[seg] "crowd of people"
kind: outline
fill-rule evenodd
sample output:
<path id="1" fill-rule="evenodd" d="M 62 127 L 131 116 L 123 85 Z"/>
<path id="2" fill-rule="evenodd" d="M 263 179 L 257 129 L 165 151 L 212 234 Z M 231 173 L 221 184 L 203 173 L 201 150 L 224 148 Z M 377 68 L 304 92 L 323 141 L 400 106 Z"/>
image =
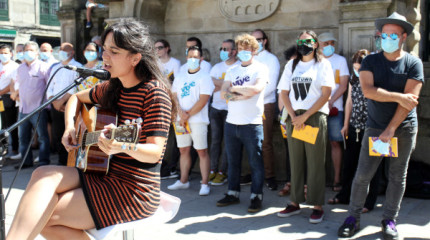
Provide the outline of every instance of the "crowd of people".
<path id="1" fill-rule="evenodd" d="M 365 49 L 358 50 L 350 61 L 351 75 L 345 57 L 335 54 L 336 39 L 330 31 L 318 34 L 309 30 L 302 31 L 296 39 L 296 43 L 285 51 L 286 64 L 281 71 L 279 60 L 271 51 L 269 38 L 262 28 L 232 38 L 220 40 L 219 56 L 222 61 L 213 66 L 203 59 L 203 47 L 200 38 L 190 36 L 185 43 L 186 64 L 170 56 L 171 48 L 167 39 L 157 39 L 150 47 L 147 40 L 140 49 L 132 32 L 142 27 L 126 21 L 109 27 L 102 37 L 104 52 L 101 57 L 100 42 L 90 42 L 85 47 L 86 68 L 98 69 L 102 67 L 112 73 L 112 80 L 102 84 L 94 77 L 88 77 L 82 84 L 55 100 L 49 108 L 41 112 L 39 124 L 36 128 L 36 117 L 19 127 L 19 134 L 12 134 L 12 149 L 23 157 L 30 143 L 32 129 L 37 130 L 39 145 L 39 166 L 50 165 L 50 141 L 54 144 L 59 156 L 59 165 L 67 165 L 67 151 L 74 148 L 71 111 L 80 102 L 98 103 L 120 113 L 120 119 L 139 110 L 131 109 L 141 103 L 124 104 L 142 92 L 147 97 L 159 94 L 159 98 L 153 100 L 153 114 L 160 114 L 161 124 L 149 113 L 140 113 L 148 117 L 143 126 L 147 132 L 137 153 L 118 149 L 116 141 L 107 143 L 104 137 L 99 138 L 99 145 L 105 153 L 118 154 L 113 162 L 114 174 L 124 174 L 121 160 L 136 159 L 143 166 L 133 162 L 126 166 L 141 167 L 145 170 L 130 173 L 135 177 L 143 176 L 157 183 L 149 189 L 144 187 L 146 203 L 128 203 L 142 208 L 140 215 L 115 217 L 104 213 L 101 209 L 112 207 L 117 212 L 119 208 L 89 200 L 87 194 L 98 200 L 101 188 L 117 184 L 107 175 L 108 180 L 79 172 L 79 176 L 61 168 L 55 170 L 73 179 L 74 186 L 63 187 L 60 181 L 53 189 L 65 188 L 66 194 L 77 187 L 87 198 L 88 208 L 85 213 L 94 221 L 73 225 L 77 230 L 90 226 L 102 227 L 145 216 L 152 211 L 157 193 L 152 187 L 159 187 L 159 180 L 153 180 L 159 174 L 162 179 L 179 177 L 177 181 L 166 188 L 173 191 L 190 188 L 189 175 L 198 156 L 200 165 L 201 183 L 199 195 L 208 196 L 212 186 L 228 184 L 227 192 L 215 205 L 221 208 L 238 203 L 242 184 L 251 183 L 250 204 L 247 211 L 254 214 L 263 208 L 263 188 L 265 184 L 271 190 L 277 190 L 278 182 L 275 176 L 275 156 L 273 146 L 273 126 L 279 120 L 284 137 L 287 154 L 286 183 L 278 193 L 281 197 L 290 194 L 290 201 L 276 216 L 288 217 L 301 213 L 300 204 L 305 203 L 314 206 L 309 223 L 320 223 L 324 218 L 326 175 L 326 150 L 330 148 L 334 169 L 332 190 L 339 193 L 328 200 L 328 204 L 349 204 L 350 215 L 338 230 L 339 237 L 352 237 L 360 229 L 360 214 L 373 210 L 379 190 L 380 164 L 385 156 L 369 156 L 369 138 L 378 138 L 382 146 L 396 136 L 398 153 L 396 157 L 387 157 L 389 172 L 382 224 L 384 239 L 397 239 L 396 221 L 405 187 L 408 162 L 415 145 L 417 126 L 416 107 L 420 90 L 424 80 L 422 62 L 401 48 L 414 27 L 402 16 L 395 13 L 389 17 L 376 20 L 375 45 L 381 47 L 372 53 Z M 59 68 L 65 65 L 83 66 L 74 59 L 75 52 L 72 44 L 65 42 L 61 44 L 58 63 L 52 56 L 52 47 L 46 42 L 39 47 L 34 41 L 15 49 L 19 64 L 12 61 L 12 46 L 0 45 L 1 94 L 5 107 L 2 116 L 2 128 L 12 125 L 17 120 L 9 117 L 14 115 L 21 119 L 39 106 L 43 98 L 50 99 L 71 83 L 77 76 L 76 72 Z M 48 235 L 52 233 L 55 220 L 47 220 L 48 226 L 41 226 L 29 221 L 29 226 Z M 52 178 L 51 169 L 45 167 L 38 171 L 40 178 Z M 30 150 L 22 168 L 33 167 L 33 158 Z M 146 85 L 159 89 L 157 79 L 170 88 L 157 92 Z M 56 71 L 45 97 L 44 92 L 48 80 Z M 167 154 L 163 155 L 160 150 L 166 141 Z M 124 24 L 131 24 L 130 34 L 124 30 Z M 249 171 L 242 170 L 243 163 L 249 165 Z M 174 121 L 170 122 L 170 101 Z M 148 39 L 146 30 L 138 34 Z M 124 55 L 126 63 L 116 63 Z M 157 151 L 146 146 L 157 144 Z M 48 211 L 57 211 L 55 207 L 47 206 Z M 11 231 L 15 234 L 18 227 L 14 224 Z M 149 103 L 145 100 L 142 108 L 147 109 Z M 152 156 L 153 160 L 143 160 L 146 155 Z M 138 74 L 139 61 L 144 63 Z M 129 198 L 119 197 L 117 201 L 124 201 Z M 297 136 L 312 135 L 312 139 Z M 120 188 L 118 194 L 124 194 L 124 190 Z M 108 94 L 116 94 L 109 100 Z"/>

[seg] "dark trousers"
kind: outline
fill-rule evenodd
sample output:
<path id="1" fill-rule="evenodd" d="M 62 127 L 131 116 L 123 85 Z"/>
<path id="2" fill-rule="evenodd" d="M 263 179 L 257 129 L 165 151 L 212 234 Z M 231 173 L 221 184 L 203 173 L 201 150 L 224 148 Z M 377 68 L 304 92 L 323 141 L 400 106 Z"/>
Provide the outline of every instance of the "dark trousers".
<path id="1" fill-rule="evenodd" d="M 179 160 L 180 154 L 179 150 L 177 147 L 176 139 L 175 134 L 174 128 L 171 124 L 169 131 L 168 139 L 167 141 L 165 153 L 163 159 L 161 168 L 160 172 L 160 176 L 164 177 L 165 176 L 169 176 L 171 172 L 172 172 L 176 171 Z"/>
<path id="2" fill-rule="evenodd" d="M 340 192 L 335 196 L 341 204 L 349 204 L 351 192 L 352 182 L 355 175 L 357 169 L 361 146 L 362 140 L 364 134 L 364 130 L 360 130 L 357 135 L 356 128 L 350 126 L 348 133 L 348 139 L 346 139 L 346 149 L 344 152 L 343 166 L 342 173 L 342 188 Z M 364 207 L 370 210 L 373 210 L 376 201 L 379 190 L 379 183 L 380 177 L 382 173 L 382 165 L 380 165 L 375 175 L 370 183 L 369 190 Z"/>
<path id="3" fill-rule="evenodd" d="M 51 109 L 52 125 L 52 140 L 58 153 L 59 157 L 59 164 L 62 165 L 67 165 L 67 164 L 68 153 L 61 142 L 61 140 L 65 130 L 64 116 L 64 112 L 61 112 L 57 111 L 51 104 Z"/>
<path id="4" fill-rule="evenodd" d="M 5 111 L 1 112 L 1 119 L 2 129 L 5 129 L 11 126 L 15 123 L 17 122 L 18 116 L 18 108 L 14 106 L 12 107 L 5 107 Z M 19 148 L 18 128 L 17 128 L 11 132 L 12 145 L 12 149 L 15 153 L 16 152 L 20 149 Z"/>
<path id="5" fill-rule="evenodd" d="M 263 157 L 265 172 L 265 178 L 267 179 L 275 177 L 275 156 L 273 146 L 273 124 L 275 117 L 275 113 L 276 103 L 269 103 L 264 105 L 264 111 L 265 119 L 263 119 L 263 125 L 264 137 L 262 149 L 263 149 Z"/>

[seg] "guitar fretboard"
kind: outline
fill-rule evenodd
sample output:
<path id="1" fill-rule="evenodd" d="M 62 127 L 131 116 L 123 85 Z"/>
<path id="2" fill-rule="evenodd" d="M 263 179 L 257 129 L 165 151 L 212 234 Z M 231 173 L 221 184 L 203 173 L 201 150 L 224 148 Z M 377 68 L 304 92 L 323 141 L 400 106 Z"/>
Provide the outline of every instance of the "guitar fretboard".
<path id="1" fill-rule="evenodd" d="M 86 146 L 94 144 L 98 142 L 98 139 L 101 133 L 101 131 L 95 131 L 93 132 L 88 132 L 84 134 L 83 139 L 83 145 Z"/>

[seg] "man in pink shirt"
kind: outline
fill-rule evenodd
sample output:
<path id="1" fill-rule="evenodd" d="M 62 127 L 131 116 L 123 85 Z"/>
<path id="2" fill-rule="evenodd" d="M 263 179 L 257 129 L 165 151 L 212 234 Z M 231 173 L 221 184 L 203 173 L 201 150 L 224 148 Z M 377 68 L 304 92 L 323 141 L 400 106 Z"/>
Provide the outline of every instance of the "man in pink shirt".
<path id="1" fill-rule="evenodd" d="M 19 110 L 19 119 L 23 118 L 40 106 L 45 90 L 49 75 L 48 76 L 49 65 L 38 59 L 39 51 L 38 43 L 30 41 L 24 45 L 24 58 L 23 63 L 18 67 L 16 79 L 19 86 L 19 97 L 20 101 Z M 38 114 L 36 114 L 19 126 L 19 150 L 23 158 L 30 143 L 32 128 L 37 129 L 39 145 L 39 165 L 48 165 L 50 162 L 50 149 L 49 136 L 47 130 L 47 110 L 45 109 L 40 112 L 40 118 L 39 125 L 36 127 Z M 33 166 L 33 155 L 31 150 L 24 162 L 23 168 L 28 168 Z"/>

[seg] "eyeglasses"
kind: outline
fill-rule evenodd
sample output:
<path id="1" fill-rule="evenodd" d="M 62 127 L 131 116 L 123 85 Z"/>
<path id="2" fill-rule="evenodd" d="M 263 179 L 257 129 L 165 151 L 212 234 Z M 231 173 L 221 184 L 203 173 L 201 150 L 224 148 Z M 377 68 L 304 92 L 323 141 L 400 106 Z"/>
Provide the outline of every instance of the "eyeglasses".
<path id="1" fill-rule="evenodd" d="M 382 33 L 381 36 L 382 39 L 387 39 L 385 38 L 389 37 L 393 40 L 396 40 L 400 37 L 395 33 L 389 34 L 389 35 L 386 33 Z"/>
<path id="2" fill-rule="evenodd" d="M 315 39 L 300 39 L 296 41 L 297 45 L 300 46 L 304 44 L 309 45 L 313 45 L 311 44 L 316 42 Z"/>
<path id="3" fill-rule="evenodd" d="M 255 39 L 259 42 L 261 42 L 265 39 L 263 38 L 257 38 Z"/>
<path id="4" fill-rule="evenodd" d="M 165 48 L 164 46 L 163 46 L 154 47 L 158 50 L 161 50 Z"/>
<path id="5" fill-rule="evenodd" d="M 222 48 L 222 47 L 218 50 L 223 51 L 228 51 L 233 50 L 235 49 Z"/>

